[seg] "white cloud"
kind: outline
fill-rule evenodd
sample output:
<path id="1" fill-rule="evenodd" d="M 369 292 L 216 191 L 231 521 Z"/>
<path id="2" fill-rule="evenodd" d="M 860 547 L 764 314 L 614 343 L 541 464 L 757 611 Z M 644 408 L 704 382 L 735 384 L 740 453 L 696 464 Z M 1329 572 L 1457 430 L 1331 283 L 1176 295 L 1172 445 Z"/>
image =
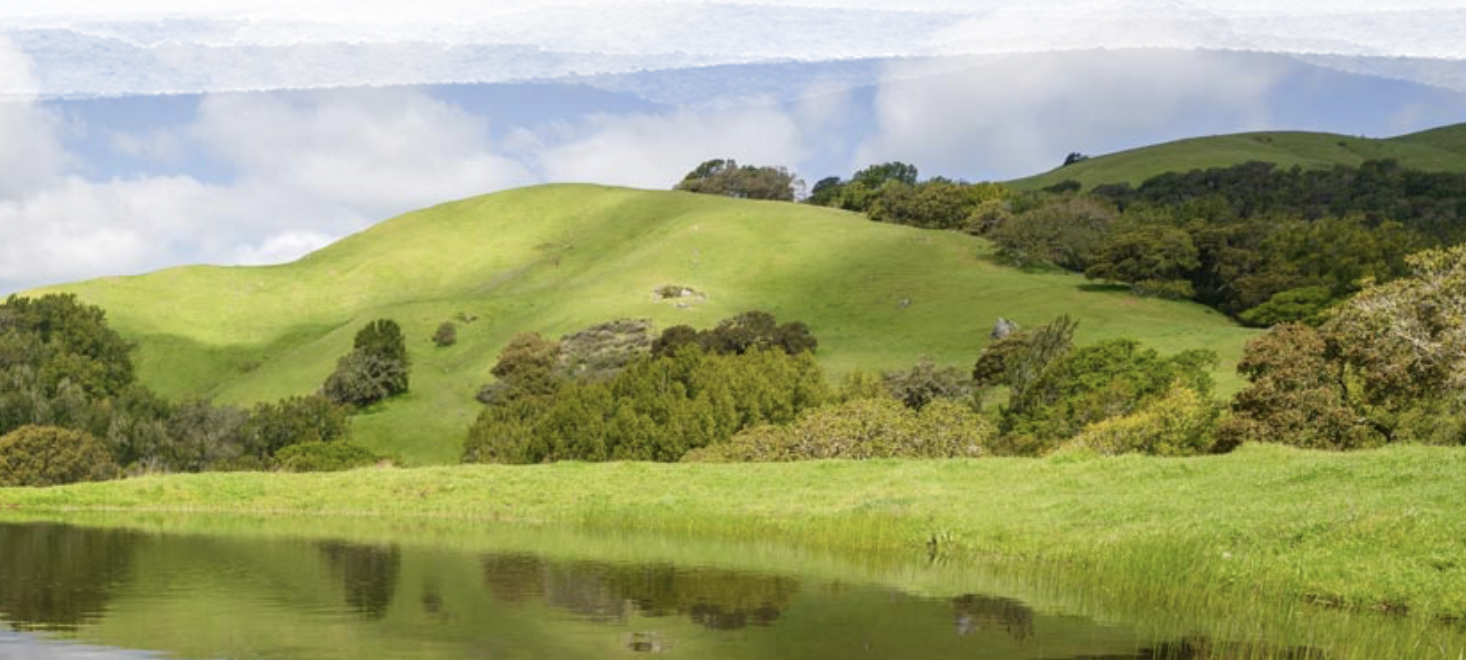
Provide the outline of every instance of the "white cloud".
<path id="1" fill-rule="evenodd" d="M 29 101 L 0 105 L 0 190 L 0 290 L 12 290 L 42 283 L 141 271 L 184 263 L 276 263 L 291 260 L 383 218 L 430 204 L 531 182 L 532 174 L 517 163 L 492 152 L 485 120 L 415 91 L 381 90 L 358 92 L 317 92 L 291 102 L 269 93 L 209 97 L 202 102 L 197 119 L 188 126 L 139 134 L 110 135 L 110 145 L 126 153 L 168 161 L 184 149 L 205 149 L 234 170 L 233 181 L 210 185 L 188 175 L 144 176 L 98 181 L 65 172 L 68 156 L 60 146 L 61 123 Z"/>
<path id="2" fill-rule="evenodd" d="M 698 113 L 682 109 L 668 113 L 595 117 L 580 129 L 579 136 L 545 149 L 538 158 L 547 181 L 580 181 L 664 189 L 672 186 L 693 167 L 709 158 L 726 157 L 749 163 L 794 166 L 809 156 L 813 148 L 795 117 L 772 106 Z"/>
<path id="3" fill-rule="evenodd" d="M 312 231 L 288 231 L 270 237 L 258 245 L 241 246 L 235 250 L 233 262 L 242 265 L 255 265 L 284 263 L 324 247 L 335 241 L 336 237 Z"/>
<path id="4" fill-rule="evenodd" d="M 558 0 L 506 3 L 471 0 L 290 0 L 158 0 L 122 3 L 97 0 L 51 0 L 40 10 L 25 2 L 0 3 L 0 31 L 25 40 L 42 63 L 40 81 L 45 94 L 117 94 L 544 79 L 726 64 L 1017 53 L 1104 48 L 1169 47 L 1385 57 L 1466 59 L 1466 1 L 1314 0 L 1282 3 L 1259 0 L 1059 0 L 1017 3 L 998 0 L 771 0 Z"/>
<path id="5" fill-rule="evenodd" d="M 911 77 L 909 70 L 881 85 L 876 98 L 876 132 L 857 149 L 852 166 L 894 160 L 918 163 L 930 173 L 997 179 L 1026 175 L 1052 168 L 1071 150 L 1103 152 L 1123 146 L 1123 141 L 1179 137 L 1166 132 L 1198 134 L 1266 127 L 1265 96 L 1285 71 L 1277 58 L 1184 51 L 1131 51 L 1127 52 L 1017 56 L 1005 61 L 955 74 Z"/>

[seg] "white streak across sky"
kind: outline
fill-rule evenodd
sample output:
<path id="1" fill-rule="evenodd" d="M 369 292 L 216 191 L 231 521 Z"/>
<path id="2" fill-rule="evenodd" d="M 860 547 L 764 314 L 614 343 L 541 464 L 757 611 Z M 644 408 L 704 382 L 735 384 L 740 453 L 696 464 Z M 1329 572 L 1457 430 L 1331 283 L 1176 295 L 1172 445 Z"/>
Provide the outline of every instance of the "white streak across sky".
<path id="1" fill-rule="evenodd" d="M 1351 57 L 1456 60 L 1466 59 L 1466 2 L 1459 0 L 1406 0 L 1388 5 L 1360 0 L 1288 2 L 1197 0 L 1067 0 L 1021 3 L 986 0 L 906 0 L 900 3 L 853 0 L 665 1 L 595 0 L 498 3 L 479 0 L 209 0 L 50 0 L 44 3 L 0 2 L 0 39 L 7 39 L 31 57 L 35 89 L 18 89 L 0 72 L 0 96 L 74 97 L 377 85 L 506 82 L 775 61 L 811 62 L 871 58 L 995 55 L 1095 49 L 1186 48 Z"/>

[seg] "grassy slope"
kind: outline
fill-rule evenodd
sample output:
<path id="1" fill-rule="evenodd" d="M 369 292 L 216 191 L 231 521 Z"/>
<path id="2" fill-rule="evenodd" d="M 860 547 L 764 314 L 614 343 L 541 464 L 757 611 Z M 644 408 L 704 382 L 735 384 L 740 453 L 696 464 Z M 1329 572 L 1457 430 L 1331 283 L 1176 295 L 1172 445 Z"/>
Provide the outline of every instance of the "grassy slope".
<path id="1" fill-rule="evenodd" d="M 1466 522 L 1458 508 L 1466 493 L 1466 453 L 1452 449 L 1408 447 L 1344 454 L 1304 452 L 1273 446 L 1247 446 L 1232 455 L 1186 459 L 1136 457 L 843 462 L 762 465 L 560 464 L 528 467 L 484 466 L 362 471 L 323 475 L 249 474 L 177 475 L 47 489 L 0 489 L 0 508 L 32 512 L 81 509 L 380 515 L 402 520 L 418 516 L 538 523 L 563 523 L 742 539 L 777 539 L 833 549 L 868 553 L 929 551 L 950 559 L 1001 558 L 1065 563 L 1089 586 L 1194 604 L 1208 596 L 1234 603 L 1320 602 L 1352 609 L 1403 612 L 1425 619 L 1466 616 Z"/>
<path id="2" fill-rule="evenodd" d="M 1070 273 L 1026 273 L 993 263 L 990 244 L 969 236 L 872 223 L 857 215 L 800 205 L 576 185 L 556 185 L 517 190 L 446 204 L 385 222 L 289 265 L 258 268 L 185 267 L 134 277 L 106 278 L 57 287 L 105 307 L 115 328 L 140 343 L 136 354 L 143 382 L 172 397 L 199 396 L 240 404 L 314 391 L 349 346 L 355 330 L 371 318 L 392 317 L 404 325 L 414 366 L 412 392 L 356 419 L 356 436 L 374 448 L 396 452 L 413 464 L 451 462 L 479 405 L 472 399 L 501 347 L 517 331 L 537 331 L 554 336 L 612 318 L 633 317 L 704 326 L 754 307 L 808 322 L 821 341 L 820 356 L 830 371 L 901 366 L 925 355 L 956 364 L 970 364 L 999 315 L 1030 326 L 1067 312 L 1081 319 L 1080 342 L 1123 336 L 1140 338 L 1163 352 L 1206 346 L 1221 353 L 1223 390 L 1236 383 L 1231 367 L 1250 333 L 1200 305 L 1135 298 L 1122 291 L 1097 291 Z M 687 310 L 652 300 L 653 288 L 672 282 L 708 293 L 707 303 Z M 428 340 L 436 325 L 462 312 L 480 319 L 459 329 L 459 345 L 438 350 Z"/>
<path id="3" fill-rule="evenodd" d="M 1466 171 L 1466 123 L 1388 139 L 1373 139 L 1325 133 L 1293 132 L 1260 132 L 1187 139 L 1101 156 L 1067 167 L 1010 182 L 1015 188 L 1038 189 L 1072 178 L 1088 187 L 1105 183 L 1126 182 L 1137 185 L 1150 177 L 1167 172 L 1230 166 L 1250 161 L 1274 162 L 1284 167 L 1300 166 L 1308 168 L 1354 165 L 1373 159 L 1396 159 L 1406 166 L 1429 171 Z"/>

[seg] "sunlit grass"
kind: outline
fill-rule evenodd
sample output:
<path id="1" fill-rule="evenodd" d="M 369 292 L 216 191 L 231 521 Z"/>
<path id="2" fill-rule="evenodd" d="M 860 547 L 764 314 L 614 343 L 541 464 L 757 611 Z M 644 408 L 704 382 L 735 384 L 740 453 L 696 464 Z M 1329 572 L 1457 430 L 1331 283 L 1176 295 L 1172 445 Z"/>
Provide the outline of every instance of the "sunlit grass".
<path id="1" fill-rule="evenodd" d="M 105 308 L 114 327 L 138 344 L 136 355 L 142 382 L 171 398 L 210 397 L 219 402 L 245 404 L 315 391 L 347 350 L 358 327 L 377 317 L 392 317 L 404 327 L 413 364 L 411 392 L 357 417 L 352 426 L 360 442 L 415 465 L 456 462 L 468 428 L 481 407 L 474 399 L 501 347 L 516 333 L 533 331 L 555 336 L 615 318 L 648 318 L 662 327 L 683 323 L 704 327 L 753 308 L 808 323 L 820 341 L 819 358 L 832 377 L 857 367 L 873 370 L 908 366 L 923 356 L 965 368 L 974 361 L 999 316 L 1032 327 L 1066 312 L 1080 320 L 1079 342 L 1131 336 L 1167 354 L 1194 348 L 1212 348 L 1223 358 L 1216 371 L 1224 394 L 1236 388 L 1235 362 L 1252 332 L 1195 303 L 1140 299 L 1063 272 L 1025 272 L 996 263 L 990 243 L 972 236 L 869 222 L 863 216 L 825 208 L 670 192 L 560 185 L 520 189 L 438 206 L 383 223 L 290 265 L 260 268 L 178 268 L 138 277 L 108 278 L 59 287 Z M 685 309 L 654 298 L 653 289 L 670 283 L 706 292 L 708 300 Z M 439 324 L 462 316 L 456 346 L 437 349 L 429 339 Z"/>

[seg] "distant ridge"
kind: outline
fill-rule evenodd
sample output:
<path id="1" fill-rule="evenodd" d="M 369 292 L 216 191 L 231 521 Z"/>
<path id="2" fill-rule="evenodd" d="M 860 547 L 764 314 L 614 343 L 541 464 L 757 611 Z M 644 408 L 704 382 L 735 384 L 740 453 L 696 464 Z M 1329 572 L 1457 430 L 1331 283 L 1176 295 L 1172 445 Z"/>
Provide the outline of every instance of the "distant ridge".
<path id="1" fill-rule="evenodd" d="M 1410 168 L 1428 171 L 1466 171 L 1466 122 L 1391 138 L 1377 139 L 1329 133 L 1301 132 L 1257 132 L 1184 139 L 1095 157 L 1037 175 L 1010 181 L 1009 185 L 1022 189 L 1038 189 L 1069 180 L 1079 181 L 1086 189 L 1108 183 L 1129 183 L 1137 185 L 1154 176 L 1168 172 L 1233 166 L 1251 161 L 1273 162 L 1282 167 L 1326 168 L 1338 165 L 1357 165 L 1367 160 L 1393 159 Z"/>

